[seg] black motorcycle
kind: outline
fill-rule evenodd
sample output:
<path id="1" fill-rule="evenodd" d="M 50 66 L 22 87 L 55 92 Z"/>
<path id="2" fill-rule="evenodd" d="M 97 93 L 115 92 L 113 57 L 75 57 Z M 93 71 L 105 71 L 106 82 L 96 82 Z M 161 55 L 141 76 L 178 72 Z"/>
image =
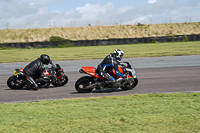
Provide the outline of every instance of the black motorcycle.
<path id="1" fill-rule="evenodd" d="M 65 74 L 64 73 L 63 68 L 58 64 L 54 64 L 52 61 L 50 62 L 51 66 L 50 68 L 45 66 L 46 70 L 45 74 L 45 78 L 36 77 L 35 80 L 39 87 L 49 87 L 51 84 L 55 86 L 55 87 L 62 86 L 66 84 L 67 84 L 68 80 L 68 76 Z M 30 84 L 27 80 L 27 78 L 23 71 L 24 68 L 17 68 L 16 70 L 15 68 L 14 74 L 8 78 L 7 82 L 7 86 L 11 89 L 23 89 L 21 88 L 25 87 L 29 88 Z"/>

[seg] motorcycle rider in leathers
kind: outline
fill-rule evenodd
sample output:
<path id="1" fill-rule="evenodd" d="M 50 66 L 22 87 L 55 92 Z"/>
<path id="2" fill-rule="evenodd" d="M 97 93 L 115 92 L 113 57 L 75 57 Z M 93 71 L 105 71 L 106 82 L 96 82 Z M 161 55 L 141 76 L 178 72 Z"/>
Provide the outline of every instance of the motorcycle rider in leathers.
<path id="1" fill-rule="evenodd" d="M 127 76 L 127 74 L 121 74 L 123 73 L 119 72 L 118 67 L 120 64 L 121 59 L 123 58 L 124 52 L 122 50 L 118 49 L 116 49 L 112 54 L 111 52 L 108 56 L 107 55 L 104 59 L 97 67 L 97 69 L 98 73 L 109 81 L 110 81 L 109 84 L 110 82 L 113 86 L 117 87 L 117 84 L 115 78 L 111 76 L 108 72 L 112 70 L 113 69 L 115 70 L 115 74 L 118 76 L 120 76 L 124 78 L 128 77 Z"/>
<path id="2" fill-rule="evenodd" d="M 31 85 L 30 84 L 30 88 L 34 90 L 38 90 L 38 87 L 39 89 L 37 82 L 36 84 L 35 79 L 39 77 L 42 78 L 49 78 L 44 74 L 46 71 L 44 64 L 47 65 L 51 62 L 49 61 L 51 61 L 49 56 L 45 54 L 43 54 L 40 56 L 41 57 L 33 61 L 24 68 L 24 73 L 27 78 L 27 79 Z"/>

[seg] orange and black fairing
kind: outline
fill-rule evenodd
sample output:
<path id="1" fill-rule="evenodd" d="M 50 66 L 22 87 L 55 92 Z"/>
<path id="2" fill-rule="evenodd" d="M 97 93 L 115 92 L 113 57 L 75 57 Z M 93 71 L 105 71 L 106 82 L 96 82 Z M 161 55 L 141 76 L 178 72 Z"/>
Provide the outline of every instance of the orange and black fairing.
<path id="1" fill-rule="evenodd" d="M 19 71 L 23 73 L 25 72 L 23 72 L 24 68 L 20 68 Z"/>
<path id="2" fill-rule="evenodd" d="M 80 68 L 80 73 L 86 73 L 92 76 L 93 77 L 103 80 L 107 80 L 101 76 L 98 75 L 96 71 L 96 70 L 97 69 L 92 66 L 83 66 L 81 70 Z"/>
<path id="3" fill-rule="evenodd" d="M 80 73 L 85 73 L 91 75 L 91 76 L 102 80 L 107 80 L 101 76 L 100 77 L 96 70 L 97 69 L 92 66 L 83 66 L 81 70 L 80 68 Z M 112 77 L 116 78 L 120 78 L 120 76 L 117 76 L 115 72 L 115 70 L 111 70 L 109 73 Z M 122 68 L 120 67 L 118 67 L 119 72 L 123 74 L 124 73 Z"/>
<path id="4" fill-rule="evenodd" d="M 117 78 L 123 78 L 117 75 L 116 74 L 115 70 L 113 68 L 109 73 L 110 75 L 116 79 Z M 124 72 L 122 68 L 123 67 L 118 67 L 119 72 L 123 74 L 124 74 Z M 132 76 L 128 75 L 128 78 Z"/>
<path id="5" fill-rule="evenodd" d="M 47 68 L 48 67 L 44 66 L 44 75 L 50 75 L 48 71 L 47 72 Z"/>
<path id="6" fill-rule="evenodd" d="M 19 74 L 24 75 L 24 70 L 23 72 L 24 68 L 17 68 L 16 70 L 15 68 L 14 75 L 15 76 Z"/>
<path id="7" fill-rule="evenodd" d="M 117 76 L 115 70 L 113 68 L 109 73 L 112 77 L 116 78 L 120 78 L 120 76 Z M 118 67 L 119 72 L 123 74 L 123 69 L 120 67 Z"/>

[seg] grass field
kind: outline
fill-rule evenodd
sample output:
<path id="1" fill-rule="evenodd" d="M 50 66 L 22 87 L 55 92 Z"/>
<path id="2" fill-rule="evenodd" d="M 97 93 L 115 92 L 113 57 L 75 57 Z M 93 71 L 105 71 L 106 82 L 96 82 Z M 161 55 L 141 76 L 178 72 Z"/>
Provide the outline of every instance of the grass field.
<path id="1" fill-rule="evenodd" d="M 174 93 L 172 94 L 137 94 L 128 96 L 93 98 L 64 100 L 44 101 L 36 102 L 16 103 L 10 104 L 0 104 L 0 132 L 3 133 L 198 133 L 200 130 L 200 93 Z"/>
<path id="2" fill-rule="evenodd" d="M 134 38 L 149 37 L 170 36 L 177 35 L 181 35 L 200 34 L 200 22 L 195 22 L 193 23 L 178 23 L 160 24 L 156 24 L 134 25 L 119 25 L 103 26 L 99 26 L 77 27 L 57 27 L 53 28 L 27 29 L 10 29 L 0 30 L 0 43 L 26 42 L 38 42 L 49 41 L 50 37 L 53 36 L 58 36 L 66 39 L 75 40 L 93 40 L 102 39 L 123 38 Z"/>
<path id="3" fill-rule="evenodd" d="M 7 62 L 29 62 L 34 60 L 44 53 L 50 55 L 51 59 L 54 60 L 70 60 L 91 59 L 102 59 L 108 54 L 113 52 L 116 48 L 123 50 L 125 53 L 124 58 L 145 57 L 166 56 L 172 56 L 191 55 L 195 55 L 200 54 L 200 43 L 199 41 L 197 42 L 183 42 L 161 43 L 139 44 L 120 45 L 98 46 L 69 47 L 59 48 L 44 48 L 36 49 L 38 48 L 28 49 L 0 49 L 0 63 Z"/>
<path id="4" fill-rule="evenodd" d="M 9 104 L 11 103 L 0 104 L 0 133 L 198 133 L 200 130 L 200 93 L 175 93 L 171 94 L 137 94 L 128 96 L 95 98 L 77 99 L 65 100 L 43 101 L 37 102 L 15 103 Z M 193 55 L 200 54 L 200 42 L 176 42 L 172 43 L 162 43 L 140 44 L 121 45 L 103 46 L 74 47 L 60 48 L 23 49 L 0 49 L 0 62 L 29 62 L 39 57 L 39 55 L 45 53 L 50 55 L 53 60 L 66 60 L 89 59 L 102 59 L 108 54 L 112 52 L 117 48 L 122 49 L 125 53 L 125 58 L 139 57 L 168 56 Z"/>

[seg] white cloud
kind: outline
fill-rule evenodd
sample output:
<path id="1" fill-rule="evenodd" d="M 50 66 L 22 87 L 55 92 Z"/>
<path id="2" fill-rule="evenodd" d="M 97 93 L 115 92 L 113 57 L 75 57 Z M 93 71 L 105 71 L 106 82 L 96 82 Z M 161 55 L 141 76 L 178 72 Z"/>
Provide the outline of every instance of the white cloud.
<path id="1" fill-rule="evenodd" d="M 182 22 L 186 22 L 186 15 L 188 19 L 196 22 L 200 22 L 200 0 L 185 0 L 186 2 L 181 1 L 183 0 L 158 0 L 160 1 L 152 0 L 147 1 L 154 4 L 147 4 L 142 7 L 137 7 L 133 5 L 124 6 L 117 9 L 115 7 L 115 3 L 108 2 L 108 3 L 103 5 L 99 4 L 93 4 L 89 3 L 82 6 L 78 7 L 73 10 L 69 11 L 61 11 L 59 10 L 49 11 L 47 6 L 42 6 L 38 3 L 42 3 L 45 5 L 45 2 L 48 2 L 50 0 L 43 0 L 39 2 L 41 0 L 29 0 L 29 2 L 25 2 L 28 0 L 0 0 L 0 29 L 5 29 L 8 21 L 10 28 L 26 28 L 27 23 L 31 23 L 32 28 L 37 28 L 48 27 L 50 22 L 53 27 L 53 22 L 58 26 L 71 26 L 73 23 L 73 26 L 86 26 L 89 24 L 96 25 L 96 21 L 100 21 L 100 25 L 112 25 L 116 23 L 120 24 L 121 23 L 125 24 L 132 23 L 150 23 L 150 19 L 154 23 L 165 23 L 166 17 L 168 22 L 171 20 L 172 23 Z"/>
<path id="2" fill-rule="evenodd" d="M 129 10 L 135 8 L 132 6 L 127 6 L 119 8 L 119 13 L 124 13 L 128 11 Z"/>
<path id="3" fill-rule="evenodd" d="M 82 18 L 89 19 L 89 20 L 94 19 L 98 19 L 98 18 L 103 16 L 107 14 L 105 13 L 109 13 L 109 11 L 113 8 L 113 4 L 112 3 L 108 3 L 105 5 L 101 6 L 100 4 L 96 5 L 91 4 L 87 3 L 89 4 L 85 4 L 85 6 L 81 7 L 77 7 L 76 10 L 78 12 L 81 14 Z"/>
<path id="4" fill-rule="evenodd" d="M 157 2 L 157 0 L 148 0 L 148 3 L 153 3 Z"/>

